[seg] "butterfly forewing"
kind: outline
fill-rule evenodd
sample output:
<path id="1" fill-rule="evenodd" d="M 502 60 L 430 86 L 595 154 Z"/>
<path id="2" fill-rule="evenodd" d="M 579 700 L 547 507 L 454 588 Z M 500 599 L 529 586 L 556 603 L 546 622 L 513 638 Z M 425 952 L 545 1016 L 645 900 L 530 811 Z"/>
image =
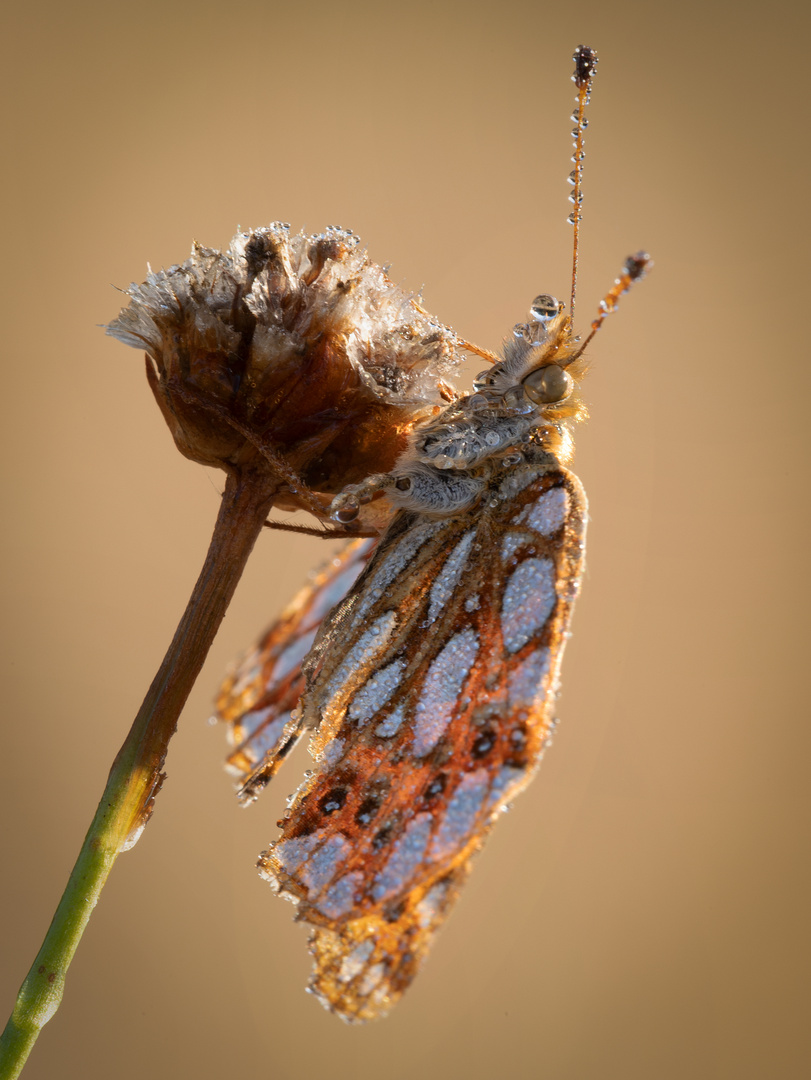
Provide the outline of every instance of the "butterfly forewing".
<path id="1" fill-rule="evenodd" d="M 370 563 L 344 601 L 324 623 L 310 660 L 300 720 L 316 729 L 311 746 L 319 766 L 299 790 L 283 823 L 282 837 L 260 858 L 260 871 L 299 906 L 299 916 L 315 925 L 311 946 L 316 959 L 313 988 L 330 1008 L 348 1020 L 365 1020 L 384 1013 L 409 984 L 468 871 L 468 863 L 500 809 L 524 787 L 537 766 L 550 735 L 562 650 L 583 564 L 586 511 L 585 495 L 576 476 L 547 462 L 494 467 L 478 512 L 437 519 L 401 512 L 388 531 Z"/>

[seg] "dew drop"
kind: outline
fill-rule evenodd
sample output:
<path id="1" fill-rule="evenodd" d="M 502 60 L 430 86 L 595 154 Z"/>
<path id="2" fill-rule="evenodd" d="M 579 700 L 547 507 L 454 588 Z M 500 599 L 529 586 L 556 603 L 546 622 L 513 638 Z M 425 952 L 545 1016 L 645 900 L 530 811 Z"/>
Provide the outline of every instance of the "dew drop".
<path id="1" fill-rule="evenodd" d="M 530 307 L 530 317 L 537 322 L 544 323 L 557 316 L 562 309 L 562 306 L 556 298 L 548 294 L 542 294 L 535 297 Z"/>
<path id="2" fill-rule="evenodd" d="M 354 496 L 346 496 L 343 501 L 341 506 L 334 511 L 332 515 L 334 519 L 341 523 L 347 523 L 353 521 L 358 517 L 360 510 L 360 501 Z"/>
<path id="3" fill-rule="evenodd" d="M 474 385 L 478 387 L 481 386 L 492 386 L 495 382 L 495 376 L 492 370 L 488 369 L 479 373 L 474 380 Z"/>

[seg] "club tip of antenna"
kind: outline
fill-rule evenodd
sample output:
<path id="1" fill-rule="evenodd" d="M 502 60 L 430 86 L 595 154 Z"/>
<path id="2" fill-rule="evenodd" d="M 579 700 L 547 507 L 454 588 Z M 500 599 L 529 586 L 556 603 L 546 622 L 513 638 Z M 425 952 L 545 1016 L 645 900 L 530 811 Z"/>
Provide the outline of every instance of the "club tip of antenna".
<path id="1" fill-rule="evenodd" d="M 640 251 L 635 254 L 628 257 L 625 262 L 624 267 L 624 271 L 627 275 L 630 283 L 642 279 L 653 265 L 653 261 L 647 252 Z"/>
<path id="2" fill-rule="evenodd" d="M 579 90 L 584 87 L 594 78 L 598 58 L 595 50 L 588 46 L 579 45 L 574 53 L 573 58 L 575 69 L 572 78 Z"/>

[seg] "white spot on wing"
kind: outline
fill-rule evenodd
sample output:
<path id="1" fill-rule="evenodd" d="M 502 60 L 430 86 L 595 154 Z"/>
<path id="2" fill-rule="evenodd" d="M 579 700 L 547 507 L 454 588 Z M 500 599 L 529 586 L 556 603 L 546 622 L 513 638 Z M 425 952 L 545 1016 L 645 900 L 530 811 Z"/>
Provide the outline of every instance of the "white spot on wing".
<path id="1" fill-rule="evenodd" d="M 539 628 L 543 626 L 553 611 L 557 599 L 555 587 L 555 567 L 551 560 L 544 558 L 529 558 L 521 562 L 510 577 L 504 592 L 501 615 L 502 634 L 506 649 L 510 652 L 515 652 L 528 642 Z"/>
<path id="2" fill-rule="evenodd" d="M 322 891 L 335 875 L 336 871 L 348 854 L 351 848 L 349 841 L 342 834 L 338 833 L 327 838 L 321 846 L 310 855 L 309 859 L 302 864 L 298 876 L 307 889 L 311 900 Z"/>
<path id="3" fill-rule="evenodd" d="M 428 619 L 433 621 L 441 611 L 445 608 L 457 586 L 466 563 L 468 554 L 473 538 L 474 530 L 470 530 L 465 534 L 445 561 L 444 565 L 435 580 L 430 592 L 430 602 L 428 614 Z"/>
<path id="4" fill-rule="evenodd" d="M 550 652 L 546 646 L 535 651 L 518 663 L 510 675 L 507 686 L 508 705 L 513 709 L 533 708 L 540 704 L 544 695 L 543 681 L 549 670 Z"/>
<path id="5" fill-rule="evenodd" d="M 357 990 L 358 995 L 362 997 L 371 995 L 373 990 L 378 986 L 385 974 L 385 970 L 382 963 L 377 963 L 368 969 L 359 983 Z"/>
<path id="6" fill-rule="evenodd" d="M 238 737 L 240 742 L 254 735 L 266 722 L 275 710 L 275 706 L 271 705 L 263 709 L 249 711 L 240 716 L 236 724 L 239 731 Z M 267 740 L 271 736 L 267 733 L 271 728 L 276 731 L 281 735 L 281 729 L 290 717 L 288 713 L 284 713 L 263 732 L 263 739 Z M 270 745 L 276 742 L 274 738 Z"/>
<path id="7" fill-rule="evenodd" d="M 438 917 L 450 885 L 449 881 L 446 880 L 435 885 L 430 889 L 416 907 L 417 918 L 422 927 L 427 927 Z"/>
<path id="8" fill-rule="evenodd" d="M 399 683 L 406 663 L 401 660 L 396 660 L 377 672 L 361 687 L 352 700 L 349 707 L 349 715 L 362 725 L 372 717 L 389 699 Z"/>
<path id="9" fill-rule="evenodd" d="M 401 703 L 386 717 L 379 723 L 375 729 L 375 735 L 382 737 L 391 737 L 396 734 L 405 717 L 405 705 Z"/>
<path id="10" fill-rule="evenodd" d="M 423 859 L 432 825 L 432 815 L 427 813 L 417 814 L 394 845 L 388 859 L 376 877 L 372 890 L 373 899 L 378 902 L 390 898 L 408 886 L 415 871 Z"/>
<path id="11" fill-rule="evenodd" d="M 338 976 L 339 981 L 347 982 L 359 975 L 365 964 L 371 956 L 374 950 L 374 943 L 371 939 L 367 939 L 356 946 L 343 958 Z"/>
<path id="12" fill-rule="evenodd" d="M 291 875 L 295 874 L 304 861 L 309 857 L 314 847 L 321 841 L 328 830 L 325 827 L 307 836 L 280 841 L 272 846 L 271 852 L 279 866 L 282 870 Z"/>
<path id="13" fill-rule="evenodd" d="M 331 769 L 342 756 L 344 748 L 344 739 L 340 738 L 332 738 L 326 745 L 318 757 L 318 760 L 324 770 Z"/>
<path id="14" fill-rule="evenodd" d="M 279 682 L 298 666 L 310 650 L 314 640 L 316 631 L 313 629 L 295 641 L 280 653 L 268 677 L 267 682 L 272 683 Z"/>
<path id="15" fill-rule="evenodd" d="M 378 618 L 351 648 L 329 681 L 323 692 L 323 701 L 332 704 L 332 710 L 340 707 L 340 703 L 335 700 L 357 676 L 359 670 L 373 663 L 385 648 L 397 622 L 397 614 L 390 610 Z"/>
<path id="16" fill-rule="evenodd" d="M 531 545 L 534 538 L 530 533 L 512 530 L 503 537 L 501 549 L 501 556 L 503 561 L 507 563 L 512 559 L 518 549 L 523 546 Z"/>
<path id="17" fill-rule="evenodd" d="M 444 526 L 443 522 L 424 521 L 413 526 L 382 556 L 374 575 L 365 583 L 364 595 L 358 601 L 353 613 L 353 625 L 363 618 L 368 611 L 384 593 L 386 588 L 395 581 L 431 536 Z"/>
<path id="18" fill-rule="evenodd" d="M 535 502 L 527 506 L 515 519 L 516 523 L 526 525 L 547 537 L 557 532 L 564 523 L 569 513 L 569 495 L 564 487 L 555 487 L 544 494 Z"/>
<path id="19" fill-rule="evenodd" d="M 480 810 L 490 788 L 489 772 L 484 768 L 463 776 L 454 794 L 448 803 L 445 815 L 431 845 L 431 857 L 437 859 L 451 856 L 465 845 L 475 828 Z"/>
<path id="20" fill-rule="evenodd" d="M 498 810 L 503 809 L 506 804 L 519 793 L 521 789 L 527 781 L 528 775 L 526 770 L 504 765 L 493 780 L 488 800 L 488 807 Z"/>
<path id="21" fill-rule="evenodd" d="M 478 637 L 472 629 L 467 629 L 452 637 L 433 661 L 427 673 L 415 711 L 413 750 L 417 757 L 423 756 L 433 748 L 445 730 L 453 714 L 461 688 L 478 651 Z"/>
<path id="22" fill-rule="evenodd" d="M 326 916 L 333 919 L 341 917 L 351 911 L 355 903 L 354 898 L 363 881 L 363 873 L 359 870 L 343 876 L 333 883 L 318 903 L 318 909 Z"/>

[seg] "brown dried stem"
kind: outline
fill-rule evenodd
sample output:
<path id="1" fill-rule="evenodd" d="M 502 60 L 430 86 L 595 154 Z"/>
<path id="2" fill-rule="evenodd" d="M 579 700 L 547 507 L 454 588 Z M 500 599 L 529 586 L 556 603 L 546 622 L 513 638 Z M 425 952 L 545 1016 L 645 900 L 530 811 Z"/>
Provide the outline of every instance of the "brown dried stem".
<path id="1" fill-rule="evenodd" d="M 279 482 L 261 468 L 230 472 L 206 560 L 171 644 L 109 774 L 107 785 L 43 944 L 21 988 L 15 1007 L 0 1041 L 0 1080 L 18 1077 L 43 1025 L 53 1016 L 61 1002 L 66 972 L 117 855 L 132 844 L 151 813 L 152 804 L 163 779 L 162 768 L 178 718 L 205 660 L 272 503 Z"/>

